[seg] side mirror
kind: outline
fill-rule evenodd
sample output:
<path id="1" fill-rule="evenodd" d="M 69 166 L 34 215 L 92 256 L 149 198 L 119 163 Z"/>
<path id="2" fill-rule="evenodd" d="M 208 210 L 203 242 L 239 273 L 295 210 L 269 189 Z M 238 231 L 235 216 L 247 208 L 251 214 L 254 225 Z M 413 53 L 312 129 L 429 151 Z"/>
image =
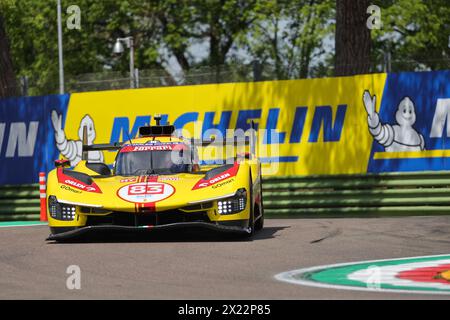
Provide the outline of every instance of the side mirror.
<path id="1" fill-rule="evenodd" d="M 60 160 L 55 160 L 55 162 L 54 163 L 56 168 L 61 167 L 70 167 L 70 160 L 66 159 L 58 159 Z"/>

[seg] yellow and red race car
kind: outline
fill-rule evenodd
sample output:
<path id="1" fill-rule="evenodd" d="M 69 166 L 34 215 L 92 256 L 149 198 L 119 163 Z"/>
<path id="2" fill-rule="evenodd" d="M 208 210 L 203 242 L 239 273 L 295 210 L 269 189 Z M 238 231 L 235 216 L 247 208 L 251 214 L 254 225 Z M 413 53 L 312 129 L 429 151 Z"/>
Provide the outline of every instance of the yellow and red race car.
<path id="1" fill-rule="evenodd" d="M 219 164 L 204 164 L 198 157 L 198 149 L 207 146 L 233 146 L 235 152 L 239 143 L 238 139 L 198 141 L 175 136 L 173 125 L 160 125 L 158 120 L 157 125 L 141 127 L 138 136 L 121 144 L 117 143 L 110 145 L 83 145 L 83 159 L 87 159 L 89 151 L 108 150 L 116 150 L 117 154 L 112 170 L 105 163 L 92 163 L 82 159 L 72 170 L 68 160 L 55 160 L 56 168 L 48 173 L 47 194 L 47 216 L 51 233 L 47 240 L 66 240 L 86 233 L 100 230 L 123 231 L 144 231 L 192 227 L 201 227 L 248 236 L 252 236 L 255 231 L 263 228 L 264 219 L 261 182 L 261 167 L 248 136 L 244 140 L 249 150 L 242 154 L 234 153 L 231 159 L 225 159 Z"/>

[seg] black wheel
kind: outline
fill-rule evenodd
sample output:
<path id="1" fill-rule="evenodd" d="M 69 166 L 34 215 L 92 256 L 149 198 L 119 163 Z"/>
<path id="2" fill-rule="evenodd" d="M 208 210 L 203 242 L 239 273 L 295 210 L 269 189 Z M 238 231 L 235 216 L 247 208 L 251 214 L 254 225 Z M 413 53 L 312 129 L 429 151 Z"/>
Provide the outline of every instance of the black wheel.
<path id="1" fill-rule="evenodd" d="M 250 214 L 248 224 L 248 228 L 250 232 L 247 235 L 246 233 L 246 237 L 250 238 L 254 235 L 255 231 L 255 225 L 254 210 L 252 209 Z"/>
<path id="2" fill-rule="evenodd" d="M 250 214 L 248 222 L 248 227 L 250 232 L 245 236 L 249 237 L 249 238 L 253 236 L 255 231 L 255 213 L 254 211 L 255 209 L 252 202 L 253 200 L 252 180 L 251 174 L 250 172 L 250 179 L 249 183 L 250 189 L 250 200 L 251 204 L 250 210 Z"/>
<path id="3" fill-rule="evenodd" d="M 255 213 L 255 217 L 260 217 L 256 220 L 255 225 L 255 231 L 259 231 L 259 230 L 263 229 L 264 225 L 264 207 L 263 202 L 262 183 L 262 178 L 260 181 L 260 188 L 259 192 L 260 198 L 260 203 L 258 207 L 253 210 L 257 213 Z M 260 167 L 260 173 L 261 171 L 261 165 Z"/>
<path id="4" fill-rule="evenodd" d="M 257 210 L 258 211 L 256 215 L 255 216 L 259 215 L 261 211 L 261 215 L 260 218 L 256 220 L 254 225 L 255 231 L 259 231 L 259 230 L 263 229 L 264 225 L 264 212 L 262 208 L 262 201 L 260 206 L 257 206 L 257 209 L 255 211 Z"/>

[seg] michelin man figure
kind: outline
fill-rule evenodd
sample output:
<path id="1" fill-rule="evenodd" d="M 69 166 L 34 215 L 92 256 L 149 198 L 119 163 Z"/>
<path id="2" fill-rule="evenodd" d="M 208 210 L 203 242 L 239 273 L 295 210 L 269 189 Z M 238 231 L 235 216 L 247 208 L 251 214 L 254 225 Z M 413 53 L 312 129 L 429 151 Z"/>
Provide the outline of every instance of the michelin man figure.
<path id="1" fill-rule="evenodd" d="M 96 137 L 96 134 L 93 120 L 89 115 L 85 115 L 82 119 L 78 131 L 79 140 L 67 140 L 63 129 L 62 128 L 62 115 L 60 115 L 53 109 L 51 116 L 51 118 L 55 134 L 56 145 L 62 156 L 69 160 L 72 166 L 78 165 L 82 158 L 82 148 L 83 128 L 87 126 L 87 144 L 92 145 Z M 88 162 L 103 162 L 103 153 L 100 151 L 88 151 Z"/>
<path id="2" fill-rule="evenodd" d="M 376 141 L 385 147 L 386 152 L 420 151 L 425 150 L 425 145 L 423 136 L 412 127 L 416 120 L 415 107 L 413 101 L 408 97 L 403 98 L 398 105 L 395 116 L 397 124 L 393 125 L 387 124 L 382 124 L 378 114 L 375 110 L 376 104 L 376 96 L 371 96 L 370 92 L 366 90 L 363 95 L 363 101 L 368 117 L 368 121 L 369 131 Z"/>

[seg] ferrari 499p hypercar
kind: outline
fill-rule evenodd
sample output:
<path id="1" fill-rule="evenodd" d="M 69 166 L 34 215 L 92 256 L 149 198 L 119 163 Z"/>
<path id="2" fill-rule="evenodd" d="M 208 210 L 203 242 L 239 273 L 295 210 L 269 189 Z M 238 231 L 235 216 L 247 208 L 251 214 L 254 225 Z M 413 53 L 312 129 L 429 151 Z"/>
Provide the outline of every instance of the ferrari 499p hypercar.
<path id="1" fill-rule="evenodd" d="M 55 160 L 56 168 L 48 173 L 47 194 L 47 215 L 51 233 L 48 240 L 63 240 L 100 230 L 150 232 L 151 230 L 196 227 L 195 230 L 205 228 L 248 236 L 252 236 L 255 231 L 263 228 L 264 217 L 261 182 L 261 167 L 252 146 L 252 137 L 247 136 L 240 140 L 235 137 L 231 139 L 203 141 L 174 136 L 174 126 L 160 124 L 157 118 L 157 125 L 139 128 L 139 135 L 125 142 L 106 145 L 87 145 L 83 143 L 83 160 L 71 169 L 69 160 Z M 231 158 L 224 159 L 220 164 L 198 160 L 198 148 L 232 146 L 231 150 L 235 151 Z M 112 169 L 104 163 L 95 163 L 87 161 L 89 151 L 107 150 L 117 152 Z M 238 154 L 236 146 L 243 141 L 246 152 Z"/>

